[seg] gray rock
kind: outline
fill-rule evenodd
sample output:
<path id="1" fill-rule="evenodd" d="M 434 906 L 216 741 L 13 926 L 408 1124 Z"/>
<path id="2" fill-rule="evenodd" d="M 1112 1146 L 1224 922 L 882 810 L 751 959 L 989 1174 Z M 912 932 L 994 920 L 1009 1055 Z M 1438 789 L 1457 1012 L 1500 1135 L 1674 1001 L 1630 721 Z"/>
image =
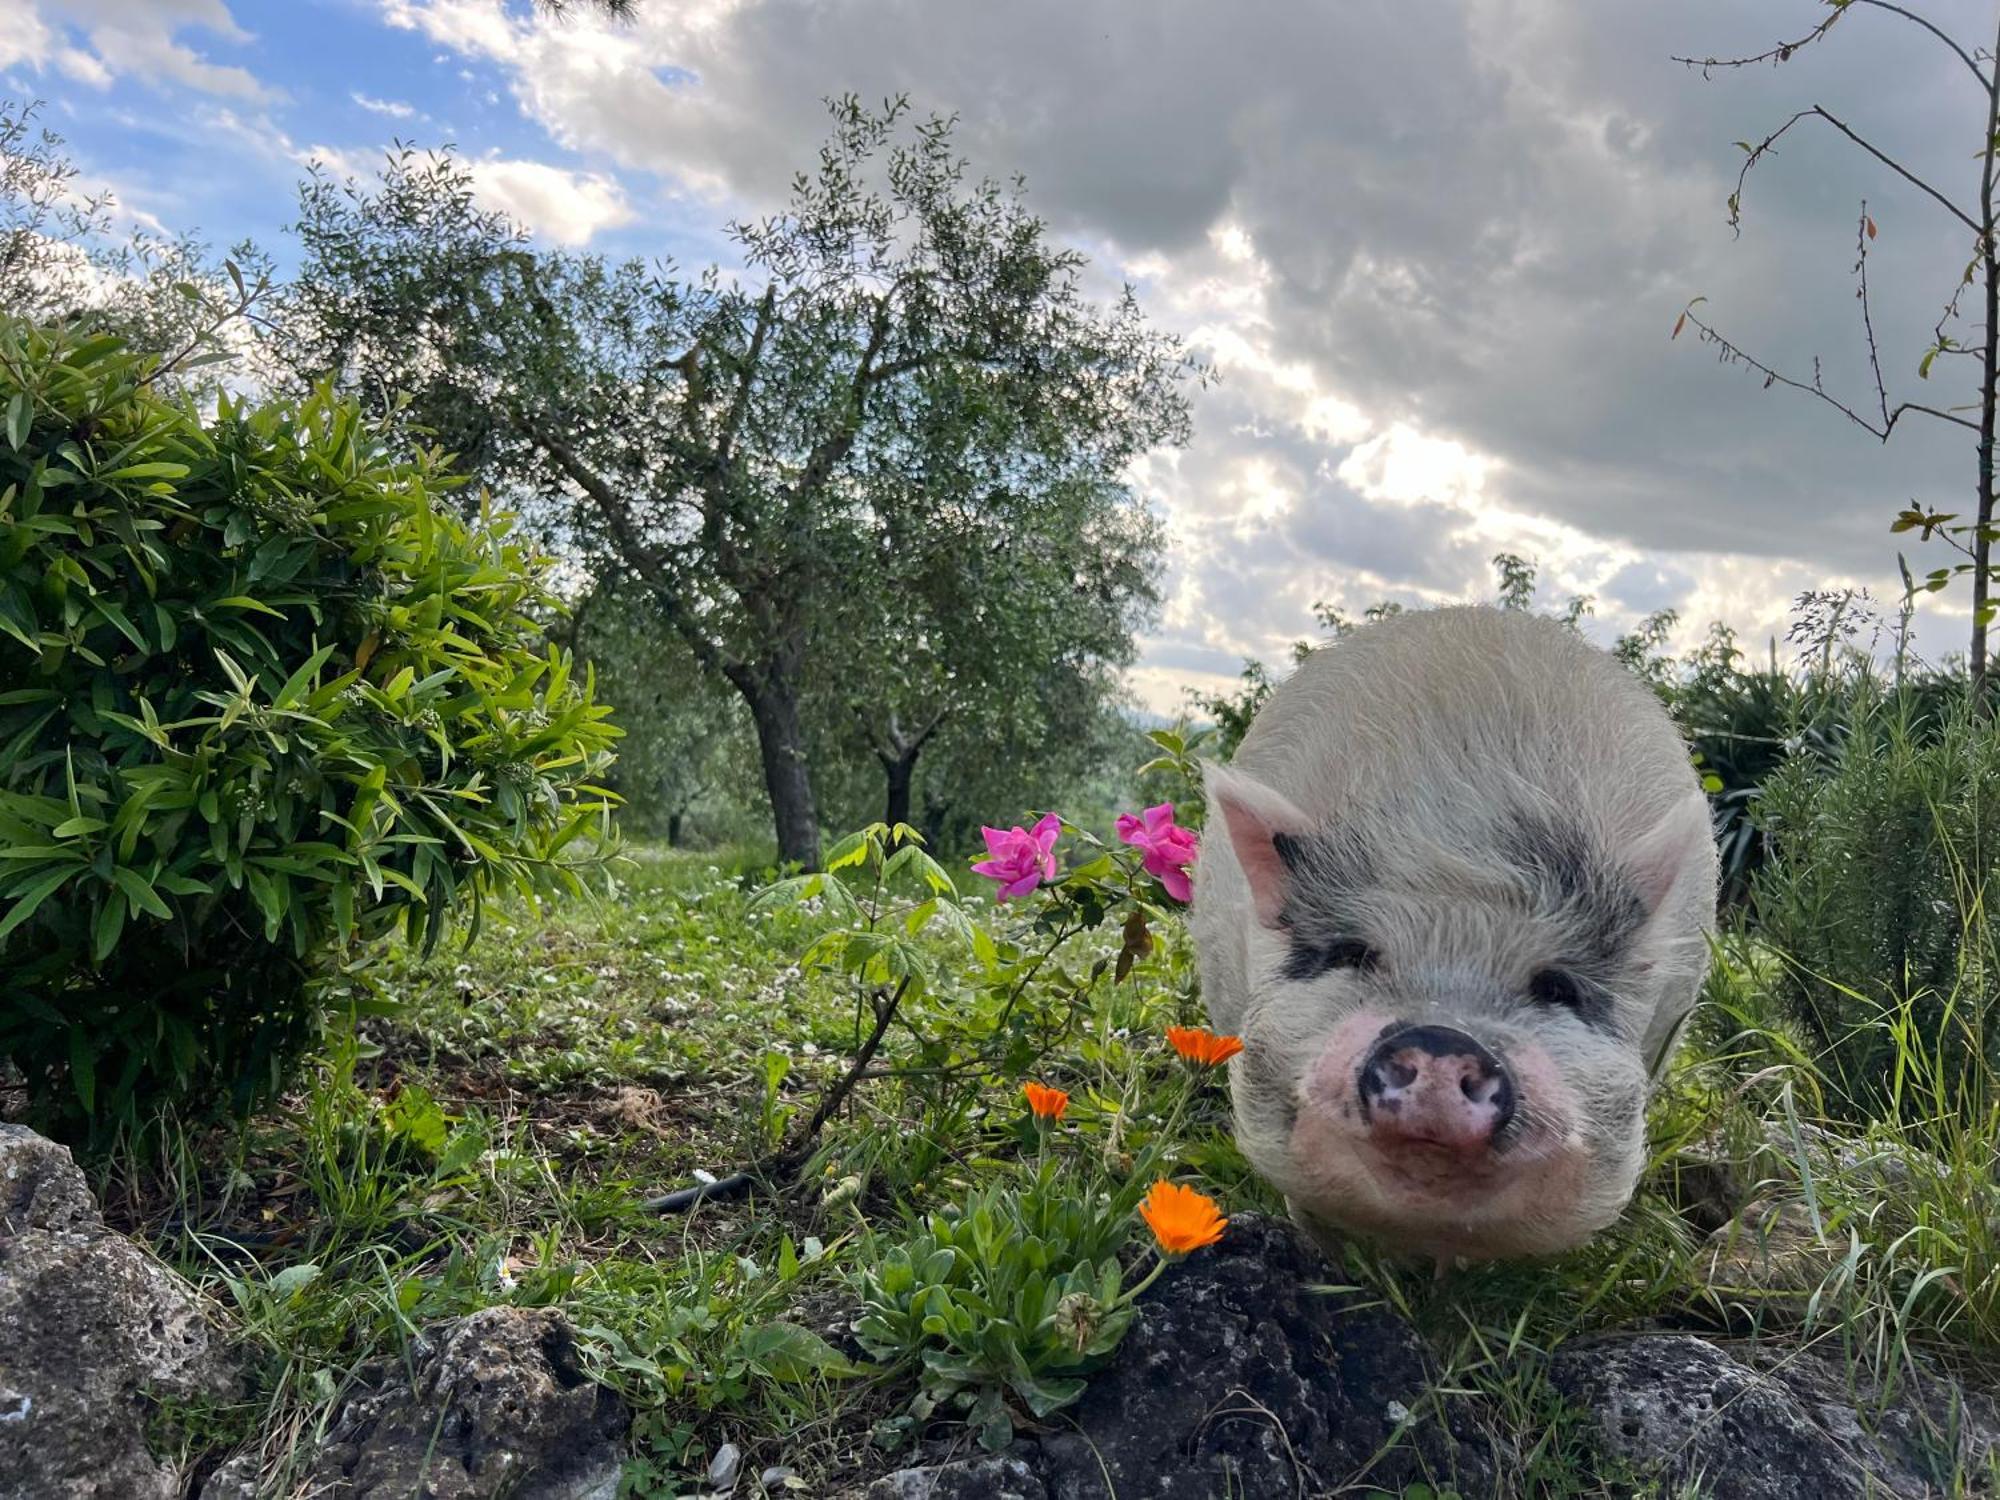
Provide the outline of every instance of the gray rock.
<path id="1" fill-rule="evenodd" d="M 316 1461 L 315 1477 L 327 1495 L 351 1500 L 475 1500 L 615 1500 L 629 1413 L 611 1392 L 591 1382 L 579 1366 L 573 1330 L 555 1310 L 492 1307 L 421 1333 L 412 1347 L 413 1382 L 399 1361 L 372 1370 L 369 1389 L 347 1401 L 332 1422 L 326 1443 Z"/>
<path id="2" fill-rule="evenodd" d="M 1051 1493 L 1025 1460 L 1017 1457 L 1006 1457 L 900 1470 L 874 1482 L 864 1493 L 866 1500 L 1051 1500 Z"/>
<path id="3" fill-rule="evenodd" d="M 254 1451 L 233 1455 L 216 1468 L 198 1490 L 198 1500 L 262 1500 L 263 1491 L 260 1455 Z"/>
<path id="4" fill-rule="evenodd" d="M 1804 1203 L 1756 1200 L 1708 1237 L 1697 1265 L 1712 1296 L 1753 1309 L 1771 1328 L 1780 1317 L 1795 1320 L 1804 1316 L 1812 1294 L 1834 1277 L 1849 1250 L 1844 1236 L 1832 1241 L 1816 1228 Z"/>
<path id="5" fill-rule="evenodd" d="M 0 1236 L 12 1236 L 32 1230 L 61 1230 L 85 1228 L 102 1224 L 98 1207 L 68 1148 L 50 1141 L 21 1125 L 0 1123 Z"/>
<path id="6" fill-rule="evenodd" d="M 1558 1391 L 1593 1415 L 1602 1450 L 1673 1486 L 1696 1483 L 1715 1500 L 1852 1500 L 1886 1495 L 1917 1497 L 1952 1493 L 1952 1473 L 1981 1470 L 2000 1430 L 1992 1402 L 1919 1365 L 1885 1395 L 1835 1357 L 1775 1341 L 1744 1347 L 1742 1359 L 1704 1339 L 1685 1333 L 1573 1342 L 1558 1351 L 1551 1374 Z"/>
<path id="7" fill-rule="evenodd" d="M 1148 1294 L 1113 1363 L 1094 1377 L 1084 1395 L 1043 1430 L 1017 1440 L 1003 1460 L 957 1461 L 901 1470 L 866 1491 L 867 1500 L 962 1500 L 1003 1493 L 1025 1500 L 1204 1500 L 1221 1495 L 1288 1497 L 1333 1492 L 1365 1473 L 1368 1487 L 1390 1492 L 1419 1481 L 1477 1496 L 1495 1488 L 1489 1445 L 1464 1402 L 1425 1398 L 1434 1376 L 1421 1339 L 1401 1320 L 1313 1289 L 1331 1279 L 1331 1269 L 1291 1224 L 1239 1214 L 1221 1242 L 1171 1270 Z M 1409 1429 L 1392 1452 L 1380 1451 L 1405 1422 Z"/>
<path id="8" fill-rule="evenodd" d="M 1908 1192 L 1914 1180 L 1935 1191 L 1949 1173 L 1935 1156 L 1893 1138 L 1859 1138 L 1810 1122 L 1800 1122 L 1796 1134 L 1783 1122 L 1765 1121 L 1751 1134 L 1714 1132 L 1678 1151 L 1658 1185 L 1692 1223 L 1710 1232 L 1728 1223 L 1756 1201 L 1797 1197 L 1808 1174 L 1821 1181 L 1837 1177 L 1849 1187 L 1888 1193 Z"/>
<path id="9" fill-rule="evenodd" d="M 1218 1493 L 1279 1496 L 1335 1490 L 1365 1471 L 1370 1486 L 1390 1491 L 1420 1481 L 1473 1494 L 1491 1486 L 1491 1461 L 1470 1409 L 1460 1402 L 1426 1400 L 1434 1376 L 1425 1346 L 1413 1330 L 1394 1316 L 1313 1289 L 1335 1278 L 1331 1267 L 1291 1224 L 1240 1214 L 1222 1242 L 1170 1271 L 1149 1294 L 1111 1369 L 1096 1378 L 1072 1412 L 1075 1430 L 1041 1436 L 1041 1470 L 1051 1496 L 1080 1500 L 1207 1500 Z M 1380 1452 L 1412 1412 L 1423 1412 L 1393 1453 Z"/>
<path id="10" fill-rule="evenodd" d="M 213 1335 L 205 1310 L 187 1283 L 132 1242 L 103 1226 L 97 1208 L 66 1150 L 18 1127 L 0 1127 L 0 1500 L 179 1500 L 186 1478 L 148 1452 L 146 1429 L 152 1398 L 225 1399 L 236 1389 L 235 1367 Z"/>

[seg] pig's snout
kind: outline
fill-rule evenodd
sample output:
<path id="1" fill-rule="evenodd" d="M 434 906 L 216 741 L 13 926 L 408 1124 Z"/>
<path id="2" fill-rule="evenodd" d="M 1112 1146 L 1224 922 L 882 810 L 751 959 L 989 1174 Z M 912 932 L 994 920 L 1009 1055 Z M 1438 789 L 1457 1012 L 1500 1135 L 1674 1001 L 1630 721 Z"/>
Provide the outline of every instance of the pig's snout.
<path id="1" fill-rule="evenodd" d="M 1386 1148 L 1427 1145 L 1470 1154 L 1497 1144 L 1515 1112 L 1515 1087 L 1504 1065 L 1475 1039 L 1455 1029 L 1438 1025 L 1416 1025 L 1393 1029 L 1375 1045 L 1361 1066 L 1358 1083 L 1362 1112 L 1375 1143 Z"/>

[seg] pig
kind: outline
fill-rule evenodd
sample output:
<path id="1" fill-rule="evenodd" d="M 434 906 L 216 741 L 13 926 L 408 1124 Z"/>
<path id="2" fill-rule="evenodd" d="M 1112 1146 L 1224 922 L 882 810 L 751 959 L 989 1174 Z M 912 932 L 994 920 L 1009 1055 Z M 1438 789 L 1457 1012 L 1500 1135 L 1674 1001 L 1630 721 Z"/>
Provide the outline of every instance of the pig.
<path id="1" fill-rule="evenodd" d="M 1249 1165 L 1283 1194 L 1296 1221 L 1332 1251 L 1349 1235 L 1439 1264 L 1546 1254 L 1576 1246 L 1616 1219 L 1630 1199 L 1645 1158 L 1645 1102 L 1696 1000 L 1710 957 L 1719 867 L 1709 811 L 1686 744 L 1655 695 L 1619 663 L 1558 620 L 1476 605 L 1407 612 L 1370 624 L 1309 656 L 1259 710 L 1230 764 L 1203 768 L 1209 818 L 1195 872 L 1190 925 L 1210 1025 L 1244 1042 L 1229 1068 L 1235 1135 Z"/>

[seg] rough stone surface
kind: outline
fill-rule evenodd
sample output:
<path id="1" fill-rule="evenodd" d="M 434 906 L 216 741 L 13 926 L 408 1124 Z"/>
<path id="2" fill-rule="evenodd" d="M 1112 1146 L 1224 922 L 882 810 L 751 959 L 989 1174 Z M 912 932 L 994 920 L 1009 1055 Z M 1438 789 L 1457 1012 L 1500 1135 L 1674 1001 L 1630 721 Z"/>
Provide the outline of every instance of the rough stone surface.
<path id="1" fill-rule="evenodd" d="M 875 1482 L 865 1492 L 866 1500 L 1052 1500 L 1051 1492 L 1025 1460 L 1017 1457 L 955 1462 L 929 1468 L 901 1469 Z"/>
<path id="2" fill-rule="evenodd" d="M 1112 1364 L 1096 1376 L 1080 1402 L 997 1457 L 967 1456 L 963 1432 L 918 1464 L 843 1493 L 843 1500 L 1204 1500 L 1214 1497 L 1308 1497 L 1401 1491 L 1420 1483 L 1476 1500 L 1534 1493 L 1508 1456 L 1533 1445 L 1540 1434 L 1489 1430 L 1497 1414 L 1454 1400 L 1425 1399 L 1435 1374 L 1417 1333 L 1390 1315 L 1312 1289 L 1333 1278 L 1316 1253 L 1288 1225 L 1240 1215 L 1221 1244 L 1192 1258 L 1154 1288 Z M 1992 1398 L 1924 1365 L 1904 1366 L 1890 1391 L 1874 1390 L 1839 1357 L 1785 1338 L 1725 1346 L 1688 1333 L 1647 1333 L 1574 1341 L 1559 1348 L 1548 1372 L 1555 1389 L 1581 1414 L 1605 1483 L 1664 1481 L 1660 1494 L 1699 1493 L 1717 1500 L 1872 1500 L 1953 1495 L 1953 1475 L 1981 1474 L 2000 1447 L 2000 1409 Z M 1392 1452 L 1382 1451 L 1412 1413 L 1418 1414 Z"/>
<path id="3" fill-rule="evenodd" d="M 1806 1172 L 1821 1180 L 1837 1177 L 1849 1186 L 1890 1193 L 1907 1191 L 1914 1180 L 1935 1191 L 1949 1175 L 1943 1164 L 1927 1152 L 1892 1140 L 1859 1138 L 1803 1121 L 1796 1132 L 1777 1122 L 1767 1122 L 1748 1140 L 1714 1133 L 1683 1148 L 1674 1158 L 1668 1179 L 1659 1183 L 1683 1215 L 1704 1231 L 1715 1231 L 1758 1201 L 1799 1197 Z"/>
<path id="4" fill-rule="evenodd" d="M 611 1393 L 589 1381 L 579 1367 L 573 1331 L 554 1310 L 494 1307 L 423 1332 L 413 1346 L 414 1382 L 399 1361 L 375 1369 L 371 1388 L 348 1401 L 335 1418 L 314 1474 L 327 1495 L 362 1500 L 488 1500 L 615 1500 L 629 1414 Z"/>
<path id="5" fill-rule="evenodd" d="M 1774 1343 L 1746 1348 L 1742 1360 L 1710 1341 L 1688 1334 L 1649 1334 L 1568 1344 L 1556 1356 L 1551 1378 L 1566 1398 L 1593 1414 L 1602 1449 L 1673 1486 L 1696 1482 L 1712 1500 L 1835 1500 L 1947 1494 L 1954 1469 L 1979 1471 L 2000 1430 L 1992 1402 L 1977 1393 L 1963 1393 L 1932 1371 L 1902 1378 L 1885 1402 L 1835 1357 Z"/>
<path id="6" fill-rule="evenodd" d="M 13 1236 L 33 1230 L 55 1231 L 87 1228 L 102 1223 L 98 1208 L 68 1149 L 44 1138 L 23 1126 L 0 1122 L 0 1236 Z"/>
<path id="7" fill-rule="evenodd" d="M 233 1455 L 216 1468 L 197 1491 L 198 1500 L 263 1500 L 263 1491 L 260 1455 L 253 1451 Z"/>
<path id="8" fill-rule="evenodd" d="M 1003 1471 L 986 1459 L 899 1471 L 866 1490 L 867 1500 L 956 1500 L 1008 1494 L 1028 1500 L 1206 1500 L 1219 1495 L 1287 1497 L 1331 1492 L 1366 1471 L 1368 1485 L 1390 1491 L 1421 1481 L 1476 1496 L 1495 1487 L 1488 1447 L 1468 1409 L 1451 1400 L 1417 1423 L 1394 1452 L 1376 1457 L 1400 1422 L 1425 1407 L 1431 1374 L 1423 1346 L 1411 1328 L 1379 1311 L 1350 1310 L 1340 1297 L 1311 1290 L 1333 1278 L 1331 1269 L 1290 1225 L 1243 1214 L 1218 1246 L 1191 1257 L 1149 1292 L 1112 1365 L 1094 1377 L 1084 1396 L 1045 1430 L 1016 1440 Z"/>
<path id="9" fill-rule="evenodd" d="M 181 1278 L 122 1236 L 104 1227 L 87 1186 L 65 1150 L 17 1126 L 0 1126 L 0 1500 L 179 1500 L 186 1479 L 152 1456 L 146 1444 L 149 1396 L 193 1400 L 226 1397 L 235 1385 L 231 1362 L 213 1337 L 202 1305 Z"/>
<path id="10" fill-rule="evenodd" d="M 1815 1230 L 1805 1204 L 1758 1200 L 1746 1206 L 1736 1217 L 1709 1235 L 1699 1263 L 1708 1286 L 1721 1299 L 1748 1299 L 1768 1319 L 1773 1313 L 1803 1315 L 1812 1293 L 1824 1285 L 1843 1263 L 1848 1247 L 1844 1237 L 1834 1243 Z"/>

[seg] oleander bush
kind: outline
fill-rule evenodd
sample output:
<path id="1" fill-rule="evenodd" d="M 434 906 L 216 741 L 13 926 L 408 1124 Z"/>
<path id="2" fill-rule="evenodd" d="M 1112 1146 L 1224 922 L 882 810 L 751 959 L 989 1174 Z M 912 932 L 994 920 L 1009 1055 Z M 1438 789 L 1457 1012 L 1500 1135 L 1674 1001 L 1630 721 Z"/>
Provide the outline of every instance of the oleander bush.
<path id="1" fill-rule="evenodd" d="M 602 827 L 610 799 L 593 785 L 616 731 L 544 629 L 555 604 L 540 559 L 486 508 L 470 522 L 440 501 L 459 482 L 437 454 L 396 454 L 353 406 L 321 390 L 294 402 L 221 398 L 210 417 L 151 388 L 158 361 L 109 337 L 0 319 L 0 1056 L 22 1075 L 37 1113 L 71 1131 L 140 1118 L 162 1102 L 243 1107 L 272 1091 L 327 1017 L 366 992 L 356 979 L 374 941 L 399 928 L 418 945 L 435 944 L 449 917 L 501 884 L 534 895 L 578 887 L 575 861 Z"/>

